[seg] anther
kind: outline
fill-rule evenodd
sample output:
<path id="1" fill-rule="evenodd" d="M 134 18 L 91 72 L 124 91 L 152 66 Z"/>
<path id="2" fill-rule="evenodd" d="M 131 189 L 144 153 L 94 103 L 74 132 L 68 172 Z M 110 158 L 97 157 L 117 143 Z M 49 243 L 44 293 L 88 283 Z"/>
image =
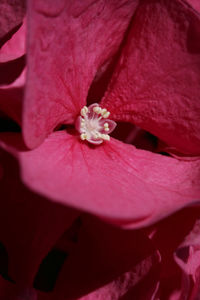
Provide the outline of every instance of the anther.
<path id="1" fill-rule="evenodd" d="M 87 138 L 87 134 L 83 133 L 80 135 L 81 140 L 86 140 Z"/>
<path id="2" fill-rule="evenodd" d="M 101 109 L 99 106 L 97 106 L 93 108 L 93 112 L 97 113 L 97 114 L 101 113 L 102 110 Z"/>
<path id="3" fill-rule="evenodd" d="M 81 114 L 84 118 L 88 112 L 88 110 L 87 106 L 84 106 L 81 110 Z"/>
<path id="4" fill-rule="evenodd" d="M 116 127 L 116 123 L 108 118 L 110 114 L 110 112 L 106 110 L 108 109 L 102 108 L 97 104 L 93 104 L 88 107 L 85 106 L 81 109 L 80 114 L 76 121 L 76 125 L 75 125 L 77 130 L 80 134 L 80 139 L 82 140 L 86 140 L 91 143 L 96 144 L 94 145 L 100 144 L 104 141 L 109 141 L 110 139 L 109 133 L 111 133 L 114 129 Z"/>

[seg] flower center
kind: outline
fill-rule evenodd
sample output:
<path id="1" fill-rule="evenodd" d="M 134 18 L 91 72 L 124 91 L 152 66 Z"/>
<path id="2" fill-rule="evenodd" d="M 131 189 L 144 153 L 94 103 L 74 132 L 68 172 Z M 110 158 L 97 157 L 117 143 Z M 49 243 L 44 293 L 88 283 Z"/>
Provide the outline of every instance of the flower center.
<path id="1" fill-rule="evenodd" d="M 80 115 L 77 119 L 75 125 L 76 129 L 80 134 L 80 139 L 82 140 L 86 140 L 90 143 L 95 144 L 97 145 L 102 143 L 103 141 L 107 141 L 111 140 L 109 134 L 115 129 L 116 125 L 116 123 L 112 120 L 108 119 L 110 112 L 108 112 L 104 107 L 103 109 L 99 106 L 100 105 L 95 103 L 89 106 L 90 107 L 84 106 L 81 110 Z"/>

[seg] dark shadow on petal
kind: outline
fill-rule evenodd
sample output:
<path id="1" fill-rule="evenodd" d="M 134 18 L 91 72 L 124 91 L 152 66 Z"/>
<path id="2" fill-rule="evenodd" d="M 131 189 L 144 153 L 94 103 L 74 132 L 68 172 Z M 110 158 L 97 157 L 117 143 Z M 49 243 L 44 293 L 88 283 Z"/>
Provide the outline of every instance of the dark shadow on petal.
<path id="1" fill-rule="evenodd" d="M 184 246 L 186 247 L 182 247 L 176 250 L 176 254 L 178 258 L 179 258 L 185 263 L 187 263 L 189 256 L 189 246 Z"/>
<path id="2" fill-rule="evenodd" d="M 0 132 L 21 132 L 21 128 L 20 127 L 16 122 L 11 119 L 7 117 L 2 113 L 0 111 Z"/>
<path id="3" fill-rule="evenodd" d="M 196 19 L 191 22 L 191 23 L 188 30 L 187 43 L 187 48 L 189 52 L 195 54 L 199 54 L 200 52 L 200 41 L 199 37 L 200 35 L 200 30 L 199 26 L 200 24 L 199 20 Z"/>
<path id="4" fill-rule="evenodd" d="M 68 254 L 62 251 L 53 248 L 43 260 L 36 275 L 34 282 L 34 288 L 45 292 L 49 292 L 53 290 L 59 273 L 66 258 L 67 258 Z"/>
<path id="5" fill-rule="evenodd" d="M 131 29 L 132 23 L 134 19 L 134 16 L 133 16 L 127 28 L 120 45 L 115 54 L 109 59 L 102 64 L 97 71 L 92 83 L 91 82 L 90 88 L 88 92 L 87 102 L 87 106 L 93 103 L 98 103 L 103 98 L 110 83 L 113 74 L 116 67 L 119 62 L 120 58 L 123 48 L 126 43 L 130 29 Z"/>
<path id="6" fill-rule="evenodd" d="M 4 245 L 0 242 L 0 273 L 2 277 L 6 280 L 10 281 L 10 282 L 14 283 L 14 282 L 10 277 L 8 274 L 8 266 L 9 260 L 7 251 Z"/>
<path id="7" fill-rule="evenodd" d="M 115 55 L 110 61 L 105 62 L 105 64 L 99 68 L 93 81 L 88 92 L 87 103 L 87 105 L 89 105 L 93 103 L 98 103 L 103 97 L 106 91 L 111 78 L 115 67 L 119 57 L 117 56 L 119 55 Z"/>
<path id="8" fill-rule="evenodd" d="M 25 59 L 25 55 L 22 56 L 9 62 L 0 63 L 0 85 L 5 85 L 10 84 L 16 80 L 22 72 L 24 68 L 26 63 Z"/>
<path id="9" fill-rule="evenodd" d="M 157 148 L 157 144 L 158 138 L 146 131 L 141 129 L 138 127 L 130 123 L 122 122 L 117 122 L 117 126 L 116 128 L 111 135 L 113 137 L 124 142 L 125 143 L 134 145 L 136 148 L 141 149 L 148 150 L 154 152 L 155 152 Z"/>
<path id="10" fill-rule="evenodd" d="M 5 35 L 4 36 L 4 37 L 0 39 L 0 48 L 10 39 L 12 38 L 13 34 L 15 34 L 19 29 L 22 25 L 24 23 L 21 23 L 15 27 Z"/>

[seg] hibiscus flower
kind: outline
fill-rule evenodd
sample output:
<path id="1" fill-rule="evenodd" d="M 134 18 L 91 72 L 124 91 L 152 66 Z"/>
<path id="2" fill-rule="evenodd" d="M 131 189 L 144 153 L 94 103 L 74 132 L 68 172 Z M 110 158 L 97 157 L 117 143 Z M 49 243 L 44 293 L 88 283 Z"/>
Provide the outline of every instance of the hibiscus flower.
<path id="1" fill-rule="evenodd" d="M 11 278 L 17 278 L 23 289 L 25 285 L 30 287 L 40 263 L 48 252 L 81 212 L 87 212 L 118 226 L 136 228 L 150 225 L 186 206 L 197 204 L 200 197 L 200 161 L 198 157 L 200 148 L 199 121 L 199 63 L 199 13 L 185 1 L 177 0 L 168 2 L 159 0 L 145 1 L 83 1 L 68 1 L 47 2 L 39 1 L 28 1 L 27 54 L 27 77 L 22 80 L 25 90 L 22 127 L 25 146 L 20 133 L 7 133 L 0 136 L 3 155 L 12 167 L 17 170 L 15 158 L 20 165 L 20 175 L 25 186 L 18 182 L 13 191 L 4 190 L 9 200 L 7 204 L 2 204 L 2 213 L 7 213 L 16 193 L 15 207 L 21 196 L 23 207 L 13 218 L 16 223 L 22 214 L 23 222 L 15 224 L 18 234 L 22 232 L 26 222 L 30 225 L 24 233 L 24 240 L 28 246 L 28 251 L 23 241 L 13 242 L 12 226 L 2 217 L 9 230 L 2 231 L 2 238 L 12 258 Z M 113 138 L 109 139 L 105 130 L 115 124 L 105 118 L 96 133 L 105 134 L 104 138 L 92 136 L 92 142 L 105 140 L 99 145 L 91 145 L 91 129 L 81 132 L 80 116 L 87 121 L 87 107 L 93 103 L 99 103 L 91 108 L 100 109 L 103 115 L 116 122 L 130 122 L 158 137 L 162 142 L 162 149 L 176 153 L 177 158 L 141 149 Z M 130 262 L 132 253 L 147 244 L 150 256 L 148 265 L 152 266 L 159 263 L 160 258 L 156 247 L 152 246 L 152 240 L 141 232 L 139 234 L 140 247 L 135 250 L 137 231 L 132 230 L 130 236 L 120 238 L 117 244 L 126 242 L 126 251 L 122 252 L 111 261 L 112 268 L 121 257 L 128 255 L 127 261 L 118 264 L 117 271 L 95 283 L 90 276 L 75 294 L 75 287 L 70 295 L 69 286 L 70 276 L 67 272 L 70 268 L 76 270 L 74 261 L 83 261 L 80 251 L 66 264 L 55 291 L 63 290 L 60 297 L 77 298 L 97 288 L 136 265 L 137 261 Z M 105 235 L 110 225 L 102 225 L 104 229 L 99 229 L 96 219 L 86 227 L 91 236 L 92 225 L 100 235 Z M 114 252 L 115 230 L 119 235 L 121 230 L 111 228 L 107 238 L 102 242 L 106 244 L 111 237 L 113 243 L 105 254 Z M 6 105 L 2 100 L 1 109 L 21 125 L 20 112 L 13 118 L 11 105 Z M 159 287 L 159 281 L 155 280 L 151 285 L 150 297 L 155 297 Z M 146 261 L 146 253 L 142 253 L 139 262 L 139 270 L 145 270 L 142 261 Z M 127 141 L 132 142 L 136 128 L 132 126 Z M 6 179 L 15 182 L 18 171 Z M 134 240 L 131 253 L 127 250 L 130 240 Z M 4 95 L 10 95 L 12 86 L 7 86 Z M 83 243 L 83 252 L 93 248 Z M 36 293 L 29 290 L 23 294 L 31 293 L 34 298 Z M 114 299 L 123 297 L 119 292 Z M 17 252 L 11 245 L 18 245 Z M 106 289 L 110 292 L 109 286 L 102 292 L 103 296 Z M 110 261 L 107 255 L 104 263 Z M 102 275 L 109 271 L 104 268 Z M 2 166 L 2 176 L 6 167 Z M 95 270 L 102 268 L 97 264 Z M 98 248 L 95 243 L 95 253 Z M 7 97 L 12 101 L 14 97 Z M 78 281 L 83 280 L 83 275 Z"/>

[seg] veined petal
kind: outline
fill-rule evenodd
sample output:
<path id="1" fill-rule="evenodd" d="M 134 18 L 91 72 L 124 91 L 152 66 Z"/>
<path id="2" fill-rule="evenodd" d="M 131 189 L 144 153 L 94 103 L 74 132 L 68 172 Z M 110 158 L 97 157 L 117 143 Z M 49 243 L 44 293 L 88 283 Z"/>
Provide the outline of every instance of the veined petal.
<path id="1" fill-rule="evenodd" d="M 179 0 L 170 1 L 156 0 L 152 1 L 144 0 L 138 8 L 133 21 L 126 43 L 122 52 L 121 57 L 112 78 L 107 94 L 102 102 L 102 106 L 106 107 L 111 112 L 113 120 L 126 121 L 131 122 L 148 131 L 155 135 L 165 142 L 170 146 L 177 148 L 181 153 L 196 155 L 200 155 L 200 124 L 199 120 L 200 112 L 200 29 L 200 17 L 198 13 L 183 1 Z"/>
<path id="2" fill-rule="evenodd" d="M 113 222 L 123 226 L 136 227 L 150 224 L 176 211 L 185 206 L 192 204 L 200 199 L 200 188 L 199 184 L 200 176 L 200 160 L 190 161 L 180 161 L 174 158 L 168 157 L 143 150 L 136 149 L 134 146 L 125 144 L 113 139 L 109 142 L 105 143 L 98 147 L 92 147 L 85 143 L 80 141 L 78 136 L 71 135 L 64 131 L 60 131 L 50 135 L 40 147 L 31 151 L 17 153 L 20 161 L 22 177 L 27 186 L 57 202 L 93 213 Z M 15 139 L 16 135 L 10 136 L 1 135 L 1 139 L 4 139 L 6 143 Z"/>
<path id="3" fill-rule="evenodd" d="M 125 32 L 134 13 L 138 0 L 126 0 L 104 2 L 100 1 L 64 1 L 62 0 L 45 2 L 42 0 L 33 0 L 28 2 L 28 69 L 27 85 L 24 112 L 24 136 L 27 145 L 32 148 L 40 144 L 43 140 L 55 127 L 61 123 L 73 123 L 81 109 L 86 103 L 87 94 L 91 83 L 98 69 L 115 54 L 123 38 Z"/>

